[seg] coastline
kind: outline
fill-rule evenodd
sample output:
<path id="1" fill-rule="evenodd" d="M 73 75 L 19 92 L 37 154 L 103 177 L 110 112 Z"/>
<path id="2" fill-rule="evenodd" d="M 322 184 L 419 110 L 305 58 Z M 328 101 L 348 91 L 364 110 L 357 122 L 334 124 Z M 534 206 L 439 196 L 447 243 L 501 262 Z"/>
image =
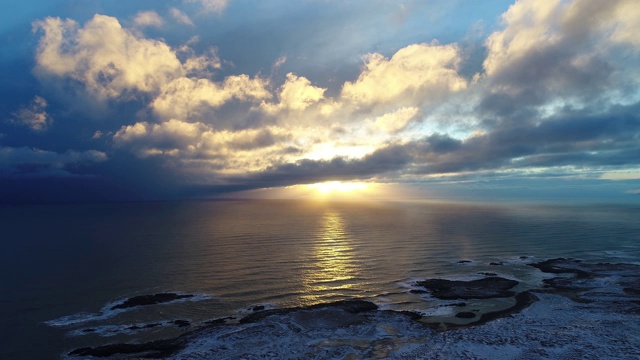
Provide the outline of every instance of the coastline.
<path id="1" fill-rule="evenodd" d="M 640 313 L 640 264 L 585 263 L 573 259 L 557 258 L 529 264 L 540 271 L 559 276 L 544 280 L 542 287 L 518 292 L 513 297 L 515 304 L 500 310 L 479 313 L 471 320 L 463 324 L 447 321 L 432 321 L 415 312 L 383 310 L 371 302 L 355 299 L 295 308 L 275 309 L 256 308 L 254 312 L 239 319 L 218 319 L 175 338 L 138 344 L 114 344 L 71 350 L 64 357 L 71 359 L 89 356 L 108 358 L 134 357 L 182 359 L 207 358 L 301 358 L 312 359 L 335 358 L 351 359 L 366 358 L 505 358 L 633 358 L 640 350 L 640 322 L 634 320 Z M 472 284 L 463 289 L 468 292 Z"/>

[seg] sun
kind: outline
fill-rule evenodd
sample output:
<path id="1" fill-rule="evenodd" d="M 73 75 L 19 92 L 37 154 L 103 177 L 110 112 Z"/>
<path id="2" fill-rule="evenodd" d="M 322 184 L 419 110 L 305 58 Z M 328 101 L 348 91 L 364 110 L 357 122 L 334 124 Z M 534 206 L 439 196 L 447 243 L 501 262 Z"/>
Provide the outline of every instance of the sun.
<path id="1" fill-rule="evenodd" d="M 369 184 L 362 182 L 350 182 L 333 181 L 318 183 L 304 185 L 308 188 L 316 191 L 320 194 L 325 195 L 337 193 L 353 193 L 364 192 L 369 189 Z"/>
<path id="2" fill-rule="evenodd" d="M 236 193 L 237 198 L 274 199 L 299 199 L 328 201 L 379 201 L 394 200 L 407 197 L 408 192 L 403 188 L 395 184 L 381 183 L 373 181 L 328 181 L 319 183 L 305 184 L 299 184 L 283 187 L 259 189 Z M 414 196 L 409 197 L 413 200 Z"/>

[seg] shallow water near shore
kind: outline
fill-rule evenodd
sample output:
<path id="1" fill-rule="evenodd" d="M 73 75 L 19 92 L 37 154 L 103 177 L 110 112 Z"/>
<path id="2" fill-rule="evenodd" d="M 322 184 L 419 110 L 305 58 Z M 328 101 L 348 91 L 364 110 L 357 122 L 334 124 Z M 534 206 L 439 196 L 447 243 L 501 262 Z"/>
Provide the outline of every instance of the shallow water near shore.
<path id="1" fill-rule="evenodd" d="M 532 262 L 562 256 L 594 261 L 640 263 L 640 205 L 575 205 L 461 204 L 425 202 L 401 203 L 354 203 L 248 200 L 244 201 L 190 201 L 178 202 L 1 206 L 0 222 L 3 233 L 0 256 L 2 317 L 0 359 L 56 358 L 76 348 L 122 342 L 141 342 L 174 337 L 214 319 L 233 317 L 238 319 L 257 310 L 304 306 L 354 298 L 369 300 L 383 309 L 415 311 L 429 317 L 451 317 L 456 313 L 455 300 L 444 301 L 416 291 L 416 282 L 429 278 L 476 279 L 494 275 L 519 281 L 522 289 L 539 287 L 543 279 L 552 277 L 527 265 Z M 151 305 L 119 309 L 117 305 L 137 296 L 175 292 L 186 297 Z M 488 301 L 470 300 L 466 306 L 483 311 L 510 306 L 509 299 Z"/>

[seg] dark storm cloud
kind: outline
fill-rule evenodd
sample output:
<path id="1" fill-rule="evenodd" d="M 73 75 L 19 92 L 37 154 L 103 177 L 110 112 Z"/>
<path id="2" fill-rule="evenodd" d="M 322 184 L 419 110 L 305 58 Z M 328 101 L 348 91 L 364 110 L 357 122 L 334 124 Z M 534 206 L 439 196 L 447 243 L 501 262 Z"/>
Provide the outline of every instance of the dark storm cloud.
<path id="1" fill-rule="evenodd" d="M 415 172 L 429 174 L 492 169 L 539 167 L 550 167 L 568 165 L 595 165 L 599 166 L 616 165 L 640 165 L 640 157 L 636 156 L 640 148 L 640 105 L 620 106 L 600 115 L 592 115 L 582 112 L 567 114 L 562 117 L 547 120 L 538 124 L 531 122 L 522 122 L 508 127 L 498 128 L 487 133 L 469 138 L 462 143 L 443 135 L 433 136 L 406 146 L 414 153 Z M 437 148 L 442 142 L 456 144 L 444 152 Z"/>
<path id="2" fill-rule="evenodd" d="M 298 184 L 313 183 L 334 180 L 367 179 L 383 174 L 400 170 L 411 161 L 411 156 L 406 147 L 398 145 L 389 145 L 361 159 L 354 160 L 338 157 L 328 160 L 310 160 L 306 159 L 298 162 L 279 165 L 261 172 L 242 177 L 236 177 L 228 179 L 232 183 L 244 184 L 249 188 L 257 188 L 286 186 Z"/>
<path id="3" fill-rule="evenodd" d="M 64 177 L 83 176 L 82 172 L 73 170 L 80 168 L 85 165 L 107 161 L 107 156 L 104 152 L 92 151 L 79 152 L 70 150 L 63 153 L 59 153 L 24 147 L 19 148 L 5 147 L 0 147 L 0 177 Z"/>
<path id="4" fill-rule="evenodd" d="M 554 98 L 568 96 L 590 100 L 596 98 L 610 86 L 610 77 L 616 68 L 606 60 L 596 55 L 589 56 L 581 59 L 579 66 L 574 63 L 581 52 L 573 43 L 567 44 L 561 43 L 556 45 L 531 50 L 494 74 L 493 73 L 487 85 L 495 91 L 487 91 L 480 102 L 479 110 L 484 113 L 516 118 L 531 107 L 542 105 Z"/>

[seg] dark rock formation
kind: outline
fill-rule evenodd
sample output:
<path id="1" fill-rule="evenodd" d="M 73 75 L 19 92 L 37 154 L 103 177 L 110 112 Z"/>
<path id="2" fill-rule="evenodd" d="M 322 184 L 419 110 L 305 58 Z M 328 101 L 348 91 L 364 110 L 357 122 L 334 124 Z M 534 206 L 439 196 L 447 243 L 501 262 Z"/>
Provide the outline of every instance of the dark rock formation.
<path id="1" fill-rule="evenodd" d="M 478 325 L 519 312 L 530 306 L 530 305 L 539 300 L 532 292 L 528 291 L 523 292 L 519 293 L 515 296 L 516 304 L 513 306 L 507 309 L 499 311 L 489 312 L 482 314 L 479 321 L 474 323 L 474 325 Z"/>
<path id="2" fill-rule="evenodd" d="M 361 324 L 369 320 L 364 314 L 376 314 L 372 312 L 377 310 L 377 306 L 371 302 L 360 300 L 348 300 L 305 307 L 261 311 L 253 313 L 240 320 L 240 323 L 255 323 L 273 315 L 285 315 L 290 316 L 290 321 L 294 322 L 303 329 L 331 329 Z M 138 344 L 129 344 L 125 343 L 105 345 L 91 348 L 87 347 L 71 351 L 68 355 L 85 357 L 89 356 L 98 357 L 137 358 L 166 358 L 182 350 L 191 339 L 196 338 L 202 333 L 206 333 L 208 328 L 225 325 L 223 321 L 210 324 L 206 327 L 186 333 L 174 339 L 160 340 Z M 408 312 L 398 312 L 405 317 L 416 320 L 417 314 Z M 172 322 L 179 326 L 183 325 L 188 326 L 190 322 L 183 320 L 176 320 Z"/>
<path id="3" fill-rule="evenodd" d="M 475 318 L 476 316 L 476 314 L 472 312 L 464 311 L 466 312 L 460 312 L 455 315 L 455 317 L 460 318 L 468 319 Z"/>
<path id="4" fill-rule="evenodd" d="M 223 317 L 225 318 L 221 318 L 205 321 L 204 324 L 207 325 L 222 325 L 227 323 L 227 319 L 228 320 L 232 319 L 232 317 Z"/>
<path id="5" fill-rule="evenodd" d="M 587 278 L 593 276 L 589 272 L 582 269 L 577 265 L 581 263 L 580 260 L 561 258 L 557 258 L 555 259 L 551 259 L 536 263 L 532 263 L 527 265 L 537 268 L 543 272 L 558 274 L 575 274 L 579 278 Z"/>
<path id="6" fill-rule="evenodd" d="M 544 291 L 565 296 L 576 302 L 586 304 L 602 301 L 601 298 L 609 298 L 612 303 L 633 306 L 633 302 L 640 294 L 640 265 L 619 263 L 614 264 L 608 263 L 585 263 L 579 260 L 560 258 L 529 264 L 544 272 L 565 275 L 565 276 L 552 278 L 543 280 L 545 287 Z M 613 292 L 608 288 L 603 288 L 603 278 L 608 278 L 605 282 L 609 286 L 618 287 L 619 291 Z M 626 309 L 630 313 L 634 313 L 634 309 Z"/>
<path id="7" fill-rule="evenodd" d="M 417 289 L 413 289 L 409 291 L 410 293 L 417 294 L 427 294 L 428 292 L 427 290 Z"/>
<path id="8" fill-rule="evenodd" d="M 499 318 L 506 317 L 519 312 L 528 307 L 535 302 L 539 300 L 538 297 L 529 291 L 526 291 L 519 293 L 515 296 L 516 304 L 506 309 L 481 314 L 478 320 L 465 324 L 457 324 L 437 322 L 427 322 L 426 324 L 432 328 L 439 331 L 446 331 L 455 329 L 481 325 Z M 465 318 L 464 316 L 470 316 L 466 313 L 474 314 L 470 312 L 462 312 L 455 315 L 459 318 Z M 461 314 L 465 314 L 462 316 L 457 316 Z"/>
<path id="9" fill-rule="evenodd" d="M 518 281 L 497 277 L 487 277 L 482 279 L 467 281 L 456 281 L 441 279 L 430 279 L 418 282 L 417 285 L 424 287 L 430 290 L 434 297 L 447 300 L 454 299 L 484 299 L 515 296 L 515 292 L 507 290 L 519 284 Z"/>
<path id="10" fill-rule="evenodd" d="M 477 274 L 483 275 L 489 277 L 493 277 L 497 276 L 497 273 L 489 272 L 480 272 Z"/>
<path id="11" fill-rule="evenodd" d="M 389 312 L 398 313 L 407 316 L 409 319 L 414 320 L 418 320 L 422 318 L 422 315 L 416 312 L 412 311 L 399 311 L 385 310 L 385 311 Z"/>
<path id="12" fill-rule="evenodd" d="M 352 314 L 377 310 L 377 306 L 370 302 L 362 300 L 346 300 L 344 301 L 339 301 L 330 303 L 313 305 L 308 307 L 302 308 L 274 309 L 257 312 L 246 316 L 239 321 L 241 323 L 247 323 L 256 322 L 272 315 L 282 315 L 296 311 L 303 310 L 314 310 L 330 308 L 339 309 Z"/>
<path id="13" fill-rule="evenodd" d="M 151 295 L 146 295 L 136 296 L 128 299 L 122 303 L 115 305 L 111 307 L 112 310 L 119 309 L 124 309 L 133 307 L 138 306 L 142 306 L 151 305 L 173 301 L 181 299 L 190 298 L 194 296 L 189 294 L 163 293 Z"/>
<path id="14" fill-rule="evenodd" d="M 542 358 L 556 355 L 560 347 L 554 345 L 556 333 L 565 334 L 564 345 L 577 340 L 574 315 L 583 313 L 582 307 L 595 312 L 601 318 L 596 324 L 619 326 L 630 318 L 632 324 L 640 313 L 640 266 L 629 264 L 591 264 L 571 259 L 551 259 L 529 265 L 544 272 L 561 275 L 544 281 L 547 288 L 516 293 L 511 289 L 518 285 L 517 281 L 492 276 L 473 281 L 457 281 L 432 279 L 416 283 L 439 299 L 487 299 L 513 297 L 514 305 L 502 310 L 503 302 L 499 302 L 499 310 L 482 313 L 476 305 L 485 301 L 474 301 L 468 304 L 461 301 L 437 306 L 467 307 L 454 309 L 455 316 L 422 316 L 418 313 L 402 311 L 378 310 L 376 304 L 361 300 L 350 300 L 296 308 L 265 310 L 258 307 L 248 308 L 254 311 L 237 323 L 226 318 L 213 320 L 196 326 L 185 320 L 166 321 L 159 324 L 131 325 L 136 328 L 164 325 L 190 326 L 189 331 L 176 338 L 137 344 L 114 344 L 74 350 L 68 354 L 79 358 L 108 357 L 121 359 L 134 358 L 169 358 L 184 349 L 188 352 L 191 343 L 212 339 L 208 349 L 210 358 L 243 358 L 252 351 L 262 357 L 281 358 L 305 358 L 307 354 L 321 354 L 315 358 L 345 358 L 357 353 L 363 358 L 386 357 L 405 343 L 419 343 L 443 335 L 439 344 L 449 344 L 457 335 L 474 339 L 490 339 L 480 344 L 512 344 L 514 338 L 493 336 L 497 330 L 510 323 L 510 332 L 530 328 L 530 319 L 555 311 L 545 322 L 552 320 L 548 331 L 528 330 L 522 340 L 521 351 L 531 351 L 530 340 L 535 346 L 550 349 L 549 353 L 540 352 Z M 520 312 L 539 299 L 533 292 L 544 298 L 560 299 L 559 295 L 581 303 L 577 304 L 563 299 L 565 306 L 547 309 L 544 304 L 522 314 L 525 326 L 520 326 L 517 319 L 486 325 L 490 329 L 473 328 Z M 613 350 L 617 358 L 626 358 L 618 355 L 636 354 L 627 338 L 621 335 L 622 345 L 616 348 L 612 339 L 606 351 Z M 588 325 L 579 328 L 587 335 L 597 330 L 601 340 L 609 338 L 602 326 Z M 448 334 L 434 334 L 431 329 L 442 331 L 469 328 L 470 335 L 458 330 Z M 128 301 L 136 306 L 147 301 L 138 297 L 127 300 L 120 308 Z M 557 324 L 563 325 L 560 330 L 552 328 L 556 324 L 554 316 L 562 317 Z M 201 348 L 196 347 L 193 357 L 204 356 Z M 438 351 L 444 348 L 425 345 L 424 349 Z M 619 315 L 615 321 L 609 320 L 607 314 Z M 590 345 L 591 337 L 583 342 Z M 418 358 L 407 354 L 406 358 Z M 573 312 L 566 314 L 567 308 Z M 90 328 L 86 332 L 96 331 Z M 575 357 L 585 356 L 579 353 Z"/>
<path id="15" fill-rule="evenodd" d="M 557 277 L 553 278 L 547 279 L 542 280 L 546 287 L 550 287 L 555 289 L 564 290 L 588 290 L 594 287 L 589 284 L 590 283 L 580 280 L 583 278 L 563 277 Z"/>
<path id="16" fill-rule="evenodd" d="M 140 344 L 113 344 L 95 347 L 93 348 L 87 347 L 74 350 L 69 353 L 69 355 L 77 356 L 108 357 L 118 355 L 135 355 L 135 358 L 161 358 L 171 356 L 183 348 L 183 346 L 179 346 L 174 340 L 159 340 Z"/>
<path id="17" fill-rule="evenodd" d="M 441 306 L 450 307 L 464 307 L 468 305 L 464 302 L 457 302 L 459 303 L 447 304 Z"/>
<path id="18" fill-rule="evenodd" d="M 632 264 L 620 264 L 598 263 L 594 264 L 584 263 L 580 260 L 561 258 L 556 258 L 530 264 L 529 265 L 539 269 L 543 272 L 557 274 L 566 274 L 570 276 L 552 278 L 543 280 L 543 283 L 548 287 L 560 290 L 586 290 L 598 286 L 594 279 L 606 276 L 614 276 L 623 278 L 624 280 L 618 283 L 622 286 L 625 286 L 624 291 L 630 295 L 635 295 L 640 294 L 640 282 L 637 276 L 640 271 L 640 266 Z"/>
<path id="19" fill-rule="evenodd" d="M 638 287 L 627 287 L 623 288 L 623 291 L 628 294 L 631 295 L 636 296 L 640 296 L 640 283 L 635 285 Z"/>
<path id="20" fill-rule="evenodd" d="M 173 324 L 179 327 L 186 327 L 190 326 L 190 322 L 186 320 L 175 320 L 174 319 Z"/>

